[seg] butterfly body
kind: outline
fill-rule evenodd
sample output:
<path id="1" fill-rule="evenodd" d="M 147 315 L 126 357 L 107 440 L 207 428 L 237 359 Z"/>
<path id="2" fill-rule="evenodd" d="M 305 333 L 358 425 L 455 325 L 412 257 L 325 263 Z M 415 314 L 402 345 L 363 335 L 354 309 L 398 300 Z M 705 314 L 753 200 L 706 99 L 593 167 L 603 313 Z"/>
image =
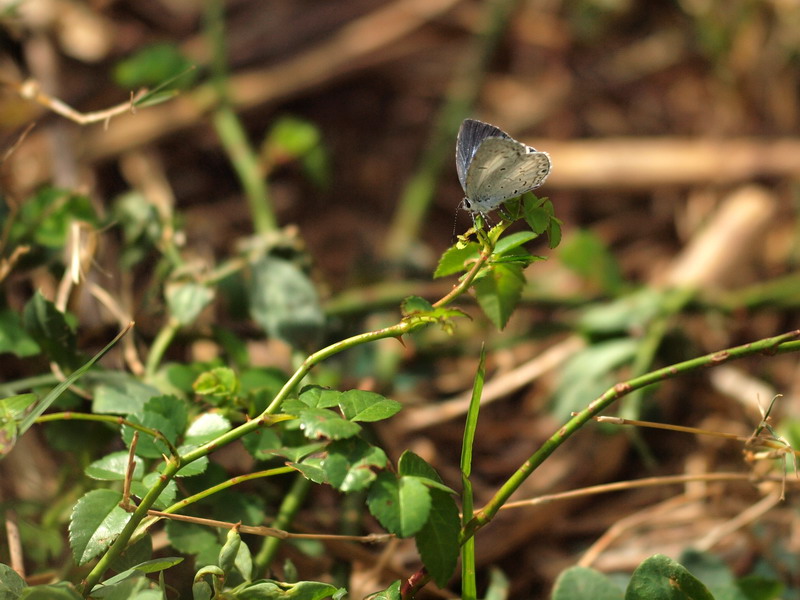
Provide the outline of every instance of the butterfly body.
<path id="1" fill-rule="evenodd" d="M 551 164 L 549 155 L 515 140 L 495 126 L 475 120 L 467 119 L 462 124 L 457 138 L 456 163 L 458 177 L 465 194 L 464 203 L 467 210 L 476 213 L 487 213 L 499 207 L 503 202 L 519 196 L 543 184 L 550 171 Z"/>

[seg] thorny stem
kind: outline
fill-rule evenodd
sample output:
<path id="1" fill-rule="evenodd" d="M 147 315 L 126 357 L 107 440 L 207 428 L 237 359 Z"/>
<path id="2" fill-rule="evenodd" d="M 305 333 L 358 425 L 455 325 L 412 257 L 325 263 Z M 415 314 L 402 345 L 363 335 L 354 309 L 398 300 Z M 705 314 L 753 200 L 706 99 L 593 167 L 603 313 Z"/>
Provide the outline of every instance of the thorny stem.
<path id="1" fill-rule="evenodd" d="M 424 316 L 411 315 L 390 327 L 359 334 L 335 343 L 307 357 L 260 416 L 233 429 L 182 456 L 174 456 L 169 459 L 159 480 L 142 500 L 117 538 L 87 576 L 82 585 L 82 594 L 87 597 L 112 562 L 126 547 L 135 531 L 167 484 L 172 480 L 180 468 L 193 462 L 261 427 L 273 424 L 276 420 L 275 413 L 313 367 L 326 359 L 347 349 L 378 340 L 392 337 L 400 339 L 403 335 L 429 325 L 432 321 Z M 484 249 L 470 270 L 453 290 L 434 304 L 435 308 L 446 306 L 468 290 L 480 270 L 490 258 L 493 247 L 483 238 Z"/>
<path id="2" fill-rule="evenodd" d="M 462 532 L 461 539 L 462 543 L 488 523 L 528 476 L 550 456 L 553 452 L 586 423 L 619 399 L 635 390 L 703 368 L 717 366 L 724 363 L 761 353 L 772 354 L 800 350 L 800 343 L 791 341 L 800 337 L 800 330 L 794 330 L 780 335 L 703 356 L 663 368 L 615 385 L 609 389 L 566 423 L 543 444 L 507 481 L 484 507 L 476 512 L 476 516 L 466 526 Z"/>

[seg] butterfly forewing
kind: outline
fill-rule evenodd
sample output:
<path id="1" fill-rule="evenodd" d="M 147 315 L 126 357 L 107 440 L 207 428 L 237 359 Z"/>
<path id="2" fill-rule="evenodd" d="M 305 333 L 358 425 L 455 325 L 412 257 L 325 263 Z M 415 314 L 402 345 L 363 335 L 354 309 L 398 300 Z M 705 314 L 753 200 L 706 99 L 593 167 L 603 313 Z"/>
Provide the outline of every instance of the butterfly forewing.
<path id="1" fill-rule="evenodd" d="M 462 122 L 457 139 L 456 161 L 457 173 L 462 187 L 466 192 L 466 184 L 469 167 L 477 150 L 485 138 L 493 137 L 511 139 L 505 132 L 494 126 L 477 120 L 468 119 Z"/>
<path id="2" fill-rule="evenodd" d="M 466 171 L 465 180 L 462 184 L 468 201 L 467 208 L 474 212 L 489 212 L 500 206 L 504 202 L 542 185 L 550 170 L 549 154 L 539 152 L 506 136 L 504 137 L 488 137 L 479 142 Z"/>

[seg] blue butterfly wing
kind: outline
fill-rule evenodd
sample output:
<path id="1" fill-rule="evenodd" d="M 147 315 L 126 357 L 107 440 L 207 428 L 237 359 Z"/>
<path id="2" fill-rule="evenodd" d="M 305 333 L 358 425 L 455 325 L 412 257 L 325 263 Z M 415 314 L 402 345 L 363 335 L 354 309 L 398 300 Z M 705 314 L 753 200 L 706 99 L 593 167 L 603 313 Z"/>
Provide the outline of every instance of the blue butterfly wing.
<path id="1" fill-rule="evenodd" d="M 456 165 L 458 177 L 462 187 L 466 191 L 467 176 L 470 164 L 482 142 L 488 138 L 493 137 L 507 139 L 511 140 L 512 138 L 495 126 L 477 120 L 467 119 L 462 122 L 457 138 L 456 157 Z"/>
<path id="2" fill-rule="evenodd" d="M 500 206 L 503 202 L 521 195 L 542 185 L 550 171 L 551 165 L 549 155 L 507 137 L 487 137 L 480 142 L 467 167 L 463 185 L 468 203 L 467 208 L 474 212 L 488 212 Z"/>

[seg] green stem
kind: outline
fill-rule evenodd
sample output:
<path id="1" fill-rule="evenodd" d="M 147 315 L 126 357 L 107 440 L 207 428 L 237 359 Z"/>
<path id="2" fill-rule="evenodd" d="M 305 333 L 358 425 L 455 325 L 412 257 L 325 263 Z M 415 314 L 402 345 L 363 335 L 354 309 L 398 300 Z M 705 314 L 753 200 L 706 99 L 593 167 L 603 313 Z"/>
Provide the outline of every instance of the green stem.
<path id="1" fill-rule="evenodd" d="M 144 378 L 146 382 L 153 378 L 164 355 L 167 349 L 177 334 L 180 328 L 180 323 L 175 317 L 171 317 L 163 328 L 158 333 L 152 344 L 146 360 Z"/>
<path id="2" fill-rule="evenodd" d="M 462 527 L 466 525 L 474 516 L 474 495 L 470 478 L 471 474 L 474 440 L 478 422 L 480 404 L 485 378 L 486 348 L 482 345 L 479 363 L 474 381 L 471 400 L 466 420 L 462 446 L 461 461 L 460 466 L 462 482 Z M 462 600 L 477 600 L 476 567 L 474 537 L 465 541 L 461 550 L 462 566 Z"/>
<path id="3" fill-rule="evenodd" d="M 278 529 L 285 530 L 289 528 L 297 512 L 301 507 L 310 489 L 311 481 L 298 474 L 290 490 L 284 497 L 276 517 L 271 526 Z M 282 540 L 276 537 L 269 537 L 264 540 L 260 550 L 253 559 L 253 572 L 256 577 L 265 576 L 266 572 L 273 561 Z"/>
<path id="4" fill-rule="evenodd" d="M 409 256 L 409 249 L 415 244 L 434 196 L 434 192 L 445 161 L 452 159 L 456 134 L 462 120 L 467 116 L 479 93 L 486 69 L 513 11 L 520 0 L 493 0 L 484 4 L 486 13 L 479 22 L 485 25 L 474 47 L 470 48 L 459 68 L 448 91 L 447 98 L 437 117 L 433 132 L 420 160 L 418 169 L 403 191 L 383 251 L 384 256 L 398 263 L 398 257 Z"/>
<path id="5" fill-rule="evenodd" d="M 507 481 L 492 498 L 463 529 L 461 537 L 462 543 L 473 536 L 477 531 L 491 521 L 497 512 L 535 469 L 539 467 L 551 454 L 585 424 L 620 398 L 635 390 L 703 368 L 717 366 L 724 363 L 761 353 L 771 354 L 788 352 L 800 350 L 800 342 L 789 342 L 800 337 L 800 330 L 795 330 L 781 335 L 706 355 L 663 368 L 615 385 L 594 401 L 585 409 L 572 418 L 545 442 Z"/>
<path id="6" fill-rule="evenodd" d="M 251 480 L 297 472 L 293 467 L 277 467 L 243 475 L 232 478 L 179 501 L 160 512 L 169 513 L 175 513 L 189 505 L 209 497 L 214 494 L 234 486 Z"/>
<path id="7" fill-rule="evenodd" d="M 219 104 L 214 113 L 213 122 L 216 131 L 243 188 L 256 233 L 263 234 L 278 230 L 278 225 L 270 198 L 269 191 L 265 178 L 260 171 L 258 156 L 250 144 L 245 130 L 233 109 L 228 87 L 228 74 L 226 41 L 224 25 L 224 3 L 220 0 L 210 0 L 207 4 L 205 16 L 205 33 L 212 51 L 211 75 L 213 84 L 219 99 Z"/>
<path id="8" fill-rule="evenodd" d="M 668 290 L 664 295 L 661 303 L 662 307 L 660 313 L 647 328 L 647 332 L 643 341 L 639 346 L 635 359 L 631 368 L 631 376 L 636 377 L 644 374 L 650 370 L 658 350 L 667 332 L 669 323 L 673 316 L 679 313 L 696 295 L 696 290 L 689 288 Z M 624 418 L 635 419 L 639 418 L 642 391 L 638 390 L 628 396 L 621 406 L 620 416 Z"/>
<path id="9" fill-rule="evenodd" d="M 238 177 L 246 197 L 256 233 L 263 234 L 278 230 L 277 218 L 274 213 L 266 180 L 260 171 L 258 157 L 248 140 L 242 124 L 231 108 L 224 106 L 216 110 L 213 119 L 215 129 Z"/>
<path id="10" fill-rule="evenodd" d="M 138 525 L 147 515 L 148 511 L 164 489 L 182 466 L 179 460 L 169 460 L 164 471 L 155 484 L 148 492 L 131 516 L 115 541 L 98 561 L 82 583 L 82 593 L 84 597 L 88 597 L 94 587 L 99 581 L 103 574 L 111 565 L 114 560 L 121 554 Z"/>
<path id="11" fill-rule="evenodd" d="M 47 386 L 59 383 L 60 380 L 52 373 L 48 373 L 41 375 L 33 376 L 6 383 L 0 384 L 0 393 L 4 396 L 9 396 L 14 395 L 23 390 L 30 390 L 38 387 Z"/>
<path id="12" fill-rule="evenodd" d="M 335 343 L 309 356 L 287 382 L 275 397 L 271 404 L 266 408 L 262 416 L 276 413 L 283 402 L 315 365 L 330 357 L 344 350 L 369 342 L 393 337 L 398 338 L 430 323 L 424 319 L 409 318 L 389 327 L 357 335 Z M 471 269 L 458 285 L 454 287 L 449 294 L 433 304 L 434 308 L 448 305 L 469 288 L 480 270 L 485 264 L 492 252 L 488 250 L 483 252 Z"/>
<path id="13" fill-rule="evenodd" d="M 283 402 L 315 365 L 332 356 L 350 348 L 377 340 L 392 337 L 400 338 L 403 334 L 408 333 L 429 325 L 431 321 L 423 317 L 417 318 L 411 316 L 390 327 L 357 335 L 333 344 L 309 356 L 295 372 L 260 416 L 225 433 L 180 457 L 175 457 L 167 462 L 167 466 L 156 484 L 143 499 L 120 534 L 88 575 L 83 585 L 83 592 L 85 597 L 98 582 L 115 557 L 121 553 L 155 501 L 160 493 L 181 467 L 191 463 L 259 428 L 273 424 L 277 419 L 282 420 L 280 416 L 272 417 L 280 408 Z M 491 248 L 486 248 L 472 268 L 449 294 L 434 305 L 445 306 L 467 290 L 491 254 Z M 148 356 L 148 365 L 152 360 Z"/>
<path id="14" fill-rule="evenodd" d="M 159 431 L 127 420 L 118 416 L 112 415 L 100 415 L 88 413 L 68 412 L 51 413 L 36 418 L 35 423 L 42 423 L 56 421 L 67 421 L 71 420 L 101 422 L 110 423 L 116 425 L 124 425 L 159 440 L 165 444 L 173 456 L 177 456 L 177 450 L 169 440 Z"/>

